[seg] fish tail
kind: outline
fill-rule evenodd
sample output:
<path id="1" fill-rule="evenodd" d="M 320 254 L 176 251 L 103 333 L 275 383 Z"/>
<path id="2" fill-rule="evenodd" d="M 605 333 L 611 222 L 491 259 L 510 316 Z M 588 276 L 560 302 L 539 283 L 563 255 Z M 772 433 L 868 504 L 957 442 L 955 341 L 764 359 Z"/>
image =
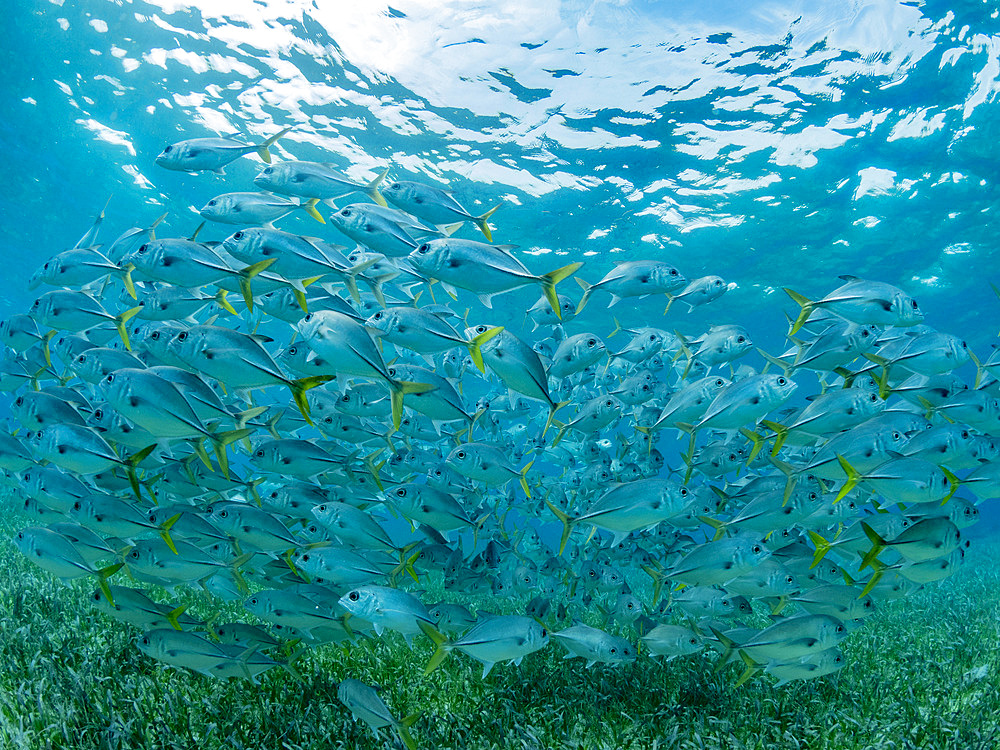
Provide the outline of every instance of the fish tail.
<path id="1" fill-rule="evenodd" d="M 736 643 L 730 638 L 713 626 L 710 626 L 709 629 L 719 642 L 723 649 L 722 653 L 716 663 L 714 672 L 717 673 L 729 662 L 735 648 Z"/>
<path id="2" fill-rule="evenodd" d="M 881 552 L 888 544 L 870 525 L 862 520 L 861 525 L 864 532 L 873 546 L 869 552 L 864 555 L 860 569 L 863 570 L 867 567 L 876 565 L 878 556 Z"/>
<path id="3" fill-rule="evenodd" d="M 940 469 L 945 476 L 949 484 L 949 491 L 946 496 L 941 500 L 941 506 L 948 502 L 957 490 L 959 486 L 963 481 L 955 475 L 952 471 L 942 465 Z"/>
<path id="4" fill-rule="evenodd" d="M 444 661 L 451 649 L 451 644 L 447 638 L 431 625 L 423 620 L 418 620 L 418 625 L 424 633 L 434 644 L 436 648 L 424 671 L 424 676 L 428 675 L 432 672 Z"/>
<path id="5" fill-rule="evenodd" d="M 240 591 L 247 592 L 248 587 L 244 578 L 240 570 L 249 560 L 253 558 L 254 552 L 246 552 L 234 559 L 230 564 L 234 579 Z"/>
<path id="6" fill-rule="evenodd" d="M 561 556 L 564 550 L 570 535 L 572 528 L 576 521 L 570 515 L 558 508 L 546 498 L 544 502 L 546 505 L 564 526 L 560 541 L 559 554 Z"/>
<path id="7" fill-rule="evenodd" d="M 543 292 L 551 307 L 561 321 L 561 314 L 560 307 L 556 290 L 556 284 L 573 274 L 583 266 L 583 262 L 575 262 L 540 276 Z"/>
<path id="8" fill-rule="evenodd" d="M 492 243 L 492 235 L 491 230 L 488 224 L 488 219 L 504 204 L 501 202 L 483 214 L 473 218 L 473 220 L 482 232 L 488 241 Z"/>
<path id="9" fill-rule="evenodd" d="M 178 521 L 182 514 L 180 512 L 176 514 L 159 525 L 160 533 L 161 536 L 168 547 L 175 555 L 178 554 L 176 547 L 169 533 L 169 529 Z"/>
<path id="10" fill-rule="evenodd" d="M 739 687 L 750 679 L 761 670 L 762 665 L 756 663 L 744 650 L 740 650 L 739 654 L 741 658 L 748 667 L 734 685 L 734 687 Z"/>
<path id="11" fill-rule="evenodd" d="M 808 319 L 812 313 L 815 307 L 815 303 L 811 301 L 806 297 L 788 288 L 783 289 L 801 308 L 800 314 L 794 322 L 787 335 L 794 335 Z"/>
<path id="12" fill-rule="evenodd" d="M 188 607 L 188 604 L 183 604 L 166 613 L 166 618 L 171 626 L 176 630 L 180 631 L 183 630 L 179 624 L 179 616 L 184 613 Z"/>
<path id="13" fill-rule="evenodd" d="M 126 458 L 123 463 L 130 485 L 138 500 L 142 501 L 140 486 L 136 472 L 136 468 L 157 446 L 155 443 Z"/>
<path id="14" fill-rule="evenodd" d="M 236 429 L 244 429 L 249 421 L 267 412 L 269 407 L 265 406 L 258 406 L 245 410 L 234 415 L 236 425 Z"/>
<path id="15" fill-rule="evenodd" d="M 775 432 L 776 438 L 770 454 L 773 457 L 777 455 L 788 436 L 788 428 L 778 423 L 768 420 L 762 420 L 760 424 Z"/>
<path id="16" fill-rule="evenodd" d="M 228 291 L 220 288 L 215 296 L 215 303 L 232 315 L 238 315 L 235 309 L 227 299 Z"/>
<path id="17" fill-rule="evenodd" d="M 768 353 L 759 347 L 756 349 L 769 364 L 773 364 L 781 369 L 785 377 L 790 377 L 791 373 L 794 368 L 794 364 L 790 364 Z M 764 373 L 767 369 L 767 365 L 761 372 Z"/>
<path id="18" fill-rule="evenodd" d="M 870 563 L 874 569 L 874 572 L 871 578 L 858 596 L 858 599 L 865 598 L 879 582 L 888 566 L 876 559 L 872 559 Z"/>
<path id="19" fill-rule="evenodd" d="M 562 440 L 564 436 L 567 431 L 569 426 L 564 424 L 560 428 L 554 440 L 553 439 L 552 447 L 556 447 Z"/>
<path id="20" fill-rule="evenodd" d="M 543 438 L 549 428 L 554 422 L 554 418 L 556 411 L 557 411 L 570 403 L 567 399 L 566 401 L 556 402 L 551 402 L 546 423 L 541 434 Z M 565 426 L 560 424 L 561 430 Z"/>
<path id="21" fill-rule="evenodd" d="M 320 202 L 320 198 L 312 198 L 299 205 L 310 215 L 310 216 L 321 223 L 326 224 L 325 220 L 315 206 Z"/>
<path id="22" fill-rule="evenodd" d="M 98 569 L 95 573 L 98 579 L 98 586 L 106 598 L 109 604 L 113 607 L 115 606 L 114 599 L 107 581 L 108 578 L 123 567 L 123 563 L 117 563 Z"/>
<path id="23" fill-rule="evenodd" d="M 277 258 L 270 258 L 251 265 L 241 270 L 237 274 L 242 295 L 249 311 L 253 311 L 254 307 L 253 302 L 253 295 L 250 284 L 251 280 L 265 270 L 277 260 Z"/>
<path id="24" fill-rule="evenodd" d="M 403 409 L 403 399 L 405 395 L 416 394 L 421 394 L 436 390 L 436 386 L 424 383 L 420 383 L 407 381 L 398 381 L 390 379 L 388 381 L 390 389 L 390 396 L 394 429 L 398 430 L 401 421 Z"/>
<path id="25" fill-rule="evenodd" d="M 724 536 L 727 525 L 726 523 L 717 519 L 706 516 L 697 516 L 698 520 L 710 526 L 717 531 L 712 541 L 716 541 Z"/>
<path id="26" fill-rule="evenodd" d="M 42 336 L 43 351 L 47 367 L 51 367 L 52 363 L 51 357 L 50 340 L 56 335 L 57 331 L 53 329 Z M 38 390 L 37 386 L 34 390 Z"/>
<path id="27" fill-rule="evenodd" d="M 405 573 L 411 577 L 415 582 L 419 583 L 419 579 L 413 565 L 420 555 L 419 549 L 407 558 L 407 553 L 418 543 L 414 543 L 403 548 L 400 552 L 400 561 L 390 575 L 390 580 L 395 580 L 396 576 L 401 573 Z"/>
<path id="28" fill-rule="evenodd" d="M 829 550 L 833 547 L 833 543 L 828 541 L 821 535 L 817 532 L 811 530 L 807 532 L 810 539 L 816 547 L 816 551 L 810 569 L 815 568 L 822 560 Z"/>
<path id="29" fill-rule="evenodd" d="M 238 440 L 245 438 L 252 434 L 255 430 L 248 428 L 219 432 L 220 433 L 212 432 L 207 436 L 213 445 L 214 452 L 221 471 L 226 478 L 229 479 L 229 470 L 228 457 L 226 451 L 226 446 Z"/>
<path id="30" fill-rule="evenodd" d="M 795 485 L 797 481 L 797 469 L 793 466 L 772 456 L 771 459 L 772 464 L 785 474 L 787 478 L 783 499 L 782 507 L 787 504 Z"/>
<path id="31" fill-rule="evenodd" d="M 129 309 L 121 313 L 114 318 L 115 325 L 124 344 L 127 350 L 131 351 L 130 342 L 125 324 L 144 308 L 140 305 Z"/>
<path id="32" fill-rule="evenodd" d="M 985 371 L 980 360 L 971 349 L 967 349 L 968 355 L 970 359 L 975 365 L 977 369 L 973 387 L 974 390 L 978 389 L 981 383 Z"/>
<path id="33" fill-rule="evenodd" d="M 591 296 L 594 285 L 588 283 L 579 278 L 576 278 L 577 283 L 580 285 L 584 292 L 584 293 L 576 309 L 575 314 L 579 315 L 589 300 L 590 296 Z"/>
<path id="34" fill-rule="evenodd" d="M 268 164 L 271 164 L 271 155 L 269 149 L 276 141 L 292 129 L 293 126 L 289 126 L 267 139 L 258 146 L 256 150 L 262 161 Z"/>
<path id="35" fill-rule="evenodd" d="M 377 204 L 383 207 L 387 207 L 387 203 L 378 188 L 389 172 L 389 168 L 385 168 L 377 176 L 377 177 L 366 185 L 365 193 Z"/>
<path id="36" fill-rule="evenodd" d="M 402 719 L 395 728 L 400 739 L 404 744 L 408 750 L 417 750 L 417 744 L 409 732 L 409 728 L 419 717 L 419 713 L 414 713 Z"/>
<path id="37" fill-rule="evenodd" d="M 531 495 L 527 480 L 527 473 L 533 464 L 535 459 L 531 459 L 520 471 L 520 484 L 528 499 L 531 499 Z"/>
<path id="38" fill-rule="evenodd" d="M 752 442 L 753 447 L 747 459 L 747 463 L 751 462 L 756 456 L 764 445 L 765 438 L 755 431 L 744 428 L 740 428 L 740 433 Z"/>
<path id="39" fill-rule="evenodd" d="M 471 358 L 476 366 L 481 372 L 485 373 L 485 368 L 481 352 L 481 346 L 493 338 L 505 329 L 503 326 L 496 326 L 476 336 L 470 341 L 467 344 Z"/>
<path id="40" fill-rule="evenodd" d="M 305 279 L 293 283 L 291 288 L 295 299 L 300 308 L 304 313 L 308 313 L 307 299 L 304 289 L 322 278 L 322 276 L 316 276 Z"/>
<path id="41" fill-rule="evenodd" d="M 843 456 L 838 454 L 837 458 L 840 465 L 847 477 L 847 479 L 834 500 L 834 505 L 841 500 L 854 489 L 854 488 L 863 477 Z"/>
<path id="42" fill-rule="evenodd" d="M 307 424 L 313 425 L 309 415 L 310 409 L 305 395 L 307 391 L 326 382 L 335 378 L 335 375 L 319 375 L 288 381 L 287 384 L 291 391 L 293 398 Z"/>
<path id="43" fill-rule="evenodd" d="M 121 269 L 122 280 L 126 290 L 132 299 L 137 299 L 134 283 L 131 276 L 136 267 L 133 263 L 128 263 L 125 267 Z"/>

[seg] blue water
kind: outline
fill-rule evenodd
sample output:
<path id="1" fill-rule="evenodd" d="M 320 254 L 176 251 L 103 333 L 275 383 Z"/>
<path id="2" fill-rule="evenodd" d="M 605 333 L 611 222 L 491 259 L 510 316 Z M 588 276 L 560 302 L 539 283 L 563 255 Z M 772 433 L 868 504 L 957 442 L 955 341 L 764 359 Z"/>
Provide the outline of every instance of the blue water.
<path id="1" fill-rule="evenodd" d="M 25 282 L 39 262 L 76 242 L 109 197 L 105 241 L 168 210 L 163 234 L 186 235 L 200 222 L 193 209 L 221 191 L 248 189 L 258 161 L 253 156 L 233 164 L 226 177 L 169 173 L 152 162 L 165 144 L 188 137 L 237 134 L 254 141 L 294 123 L 275 155 L 334 162 L 359 179 L 390 166 L 394 178 L 447 182 L 462 201 L 484 207 L 505 201 L 495 218 L 497 241 L 588 262 L 581 276 L 596 280 L 616 261 L 632 257 L 669 257 L 690 278 L 714 272 L 739 285 L 725 302 L 681 322 L 687 332 L 715 322 L 745 322 L 765 348 L 782 346 L 783 312 L 792 308 L 781 286 L 821 295 L 845 272 L 899 284 L 918 299 L 930 325 L 963 335 L 983 357 L 993 342 L 998 301 L 989 287 L 999 263 L 991 216 L 996 204 L 998 50 L 996 13 L 983 3 L 718 3 L 709 8 L 685 2 L 380 3 L 274 2 L 90 2 L 19 2 L 8 9 L 4 50 L 5 114 L 0 132 L 7 176 L 0 188 L 6 281 L 0 316 L 22 310 L 34 299 Z M 308 219 L 289 218 L 281 226 L 316 233 Z M 562 259 L 538 258 L 533 267 L 561 265 Z"/>
<path id="2" fill-rule="evenodd" d="M 930 327 L 962 336 L 982 360 L 988 358 L 998 331 L 1000 254 L 994 222 L 1000 161 L 1000 20 L 990 4 L 967 2 L 558 2 L 550 0 L 507 2 L 329 2 L 325 0 L 36 1 L 11 3 L 5 14 L 0 142 L 7 175 L 0 182 L 3 274 L 0 319 L 27 309 L 39 292 L 28 290 L 28 278 L 49 256 L 73 246 L 107 203 L 102 242 L 167 213 L 158 236 L 187 236 L 202 222 L 197 209 L 219 193 L 251 189 L 260 162 L 254 155 L 237 160 L 224 175 L 171 173 L 153 162 L 165 145 L 188 138 L 222 135 L 256 143 L 291 124 L 295 126 L 272 150 L 276 158 L 331 162 L 360 182 L 389 167 L 392 178 L 446 185 L 474 215 L 502 202 L 492 221 L 495 242 L 509 244 L 538 273 L 582 259 L 581 278 L 594 282 L 623 259 L 669 259 L 690 279 L 716 273 L 735 286 L 724 298 L 688 314 L 677 308 L 662 318 L 664 300 L 626 301 L 609 311 L 594 299 L 572 331 L 610 332 L 612 315 L 694 336 L 718 324 L 743 324 L 759 347 L 778 355 L 787 347 L 785 314 L 798 314 L 784 286 L 816 299 L 841 284 L 837 276 L 851 274 L 899 285 L 918 300 Z M 481 322 L 516 326 L 538 290 L 523 289 L 502 297 L 494 314 L 477 307 Z M 302 215 L 281 219 L 280 228 L 344 243 L 344 237 Z M 997 534 L 1000 514 L 985 504 L 982 522 L 965 536 Z M 198 239 L 221 240 L 235 228 L 211 224 Z M 976 371 L 968 364 L 958 372 L 971 384 Z M 580 296 L 570 280 L 561 291 Z M 463 295 L 459 310 L 476 302 Z"/>

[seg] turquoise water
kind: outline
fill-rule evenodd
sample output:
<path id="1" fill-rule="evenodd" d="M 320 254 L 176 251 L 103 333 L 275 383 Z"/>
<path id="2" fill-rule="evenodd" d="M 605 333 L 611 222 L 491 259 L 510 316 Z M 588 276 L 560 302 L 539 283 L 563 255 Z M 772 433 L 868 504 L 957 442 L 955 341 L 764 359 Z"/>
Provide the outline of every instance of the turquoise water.
<path id="1" fill-rule="evenodd" d="M 715 324 L 742 323 L 765 351 L 784 351 L 785 314 L 797 312 L 781 287 L 819 297 L 847 273 L 900 285 L 918 300 L 932 327 L 962 336 L 985 359 L 994 344 L 998 250 L 991 219 L 996 205 L 998 55 L 996 14 L 987 4 L 907 3 L 721 3 L 704 8 L 681 2 L 411 3 L 233 3 L 35 2 L 14 7 L 5 45 L 7 108 L 0 136 L 9 175 L 0 188 L 7 265 L 0 317 L 25 310 L 35 297 L 26 280 L 42 261 L 75 243 L 109 199 L 103 241 L 167 212 L 160 236 L 187 236 L 200 223 L 196 210 L 220 192 L 251 189 L 257 157 L 239 159 L 221 176 L 167 172 L 152 161 L 165 145 L 187 138 L 229 134 L 253 143 L 290 124 L 295 128 L 273 148 L 277 159 L 328 160 L 359 181 L 389 167 L 392 178 L 425 180 L 451 189 L 472 210 L 504 204 L 493 218 L 496 242 L 514 244 L 537 272 L 582 259 L 581 277 L 594 282 L 622 259 L 670 259 L 689 279 L 716 273 L 736 286 L 721 302 L 668 320 L 666 326 L 692 336 Z M 291 216 L 279 225 L 290 232 L 322 233 L 309 218 Z M 522 311 L 535 300 L 527 291 L 500 298 L 499 305 Z M 620 305 L 619 315 L 655 315 L 657 304 Z M 211 226 L 200 239 L 224 239 L 229 227 Z M 605 326 L 605 315 L 591 307 L 584 319 Z M 327 227 L 323 237 L 345 240 Z"/>
<path id="2" fill-rule="evenodd" d="M 996 341 L 1000 259 L 993 222 L 997 199 L 1000 20 L 987 3 L 928 3 L 450 2 L 349 3 L 299 0 L 187 2 L 69 2 L 19 3 L 7 13 L 3 56 L 6 105 L 0 136 L 8 176 L 0 185 L 0 214 L 4 219 L 2 318 L 27 310 L 39 292 L 28 290 L 28 278 L 46 258 L 74 245 L 107 203 L 102 242 L 167 213 L 158 236 L 188 237 L 202 221 L 197 210 L 218 193 L 251 189 L 260 161 L 254 156 L 238 159 L 221 175 L 168 172 L 153 162 L 165 145 L 190 138 L 226 135 L 251 144 L 293 126 L 271 150 L 277 160 L 329 161 L 360 182 L 388 168 L 392 178 L 446 185 L 474 215 L 502 203 L 492 220 L 494 241 L 506 244 L 536 273 L 582 260 L 581 278 L 594 283 L 620 261 L 653 258 L 673 262 L 689 279 L 717 273 L 733 287 L 722 299 L 687 314 L 677 307 L 663 318 L 664 298 L 623 302 L 611 309 L 597 295 L 570 330 L 610 332 L 616 318 L 695 336 L 714 325 L 743 324 L 757 346 L 775 355 L 786 349 L 787 316 L 799 313 L 783 287 L 818 299 L 850 274 L 898 285 L 918 300 L 928 326 L 961 336 L 984 361 Z M 521 313 L 538 299 L 532 287 L 501 296 L 493 313 L 475 307 L 478 318 L 523 331 Z M 279 227 L 344 243 L 343 236 L 305 216 L 288 216 Z M 998 515 L 985 503 L 982 522 L 963 536 L 991 535 Z M 198 239 L 223 240 L 235 227 L 210 224 Z M 477 302 L 463 292 L 456 307 L 460 313 Z M 549 534 L 558 539 L 558 525 L 543 511 Z M 666 459 L 676 469 L 683 440 Z M 971 384 L 976 371 L 968 364 L 959 373 Z M 559 290 L 580 297 L 572 279 Z M 745 361 L 759 368 L 764 361 L 755 353 Z"/>
<path id="3" fill-rule="evenodd" d="M 623 257 L 670 258 L 690 278 L 713 272 L 739 285 L 725 305 L 689 325 L 743 320 L 766 345 L 780 346 L 781 310 L 791 308 L 781 286 L 821 295 L 845 272 L 901 285 L 918 298 L 932 326 L 965 335 L 973 349 L 985 354 L 997 332 L 983 322 L 998 304 L 988 285 L 998 261 L 991 216 L 996 200 L 997 19 L 987 4 L 909 3 L 724 3 L 706 9 L 686 3 L 530 3 L 366 4 L 291 2 L 233 3 L 137 2 L 17 3 L 6 32 L 4 85 L 8 91 L 2 137 L 8 176 L 0 190 L 8 265 L 1 314 L 22 310 L 33 299 L 24 282 L 40 260 L 75 243 L 110 196 L 108 236 L 169 211 L 164 230 L 187 235 L 200 220 L 191 211 L 219 192 L 247 186 L 257 170 L 252 156 L 233 165 L 227 178 L 169 173 L 152 162 L 167 142 L 219 134 L 259 139 L 291 123 L 296 127 L 275 149 L 279 157 L 332 161 L 357 178 L 389 166 L 397 179 L 426 179 L 451 185 L 459 198 L 486 207 L 505 201 L 495 218 L 497 240 L 588 262 L 582 276 L 593 281 Z"/>

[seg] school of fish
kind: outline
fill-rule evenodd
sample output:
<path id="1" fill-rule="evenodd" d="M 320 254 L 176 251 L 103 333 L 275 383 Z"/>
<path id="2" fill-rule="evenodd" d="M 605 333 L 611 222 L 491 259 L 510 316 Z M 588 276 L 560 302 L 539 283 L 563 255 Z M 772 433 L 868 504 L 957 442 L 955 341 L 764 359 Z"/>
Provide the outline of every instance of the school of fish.
<path id="1" fill-rule="evenodd" d="M 685 307 L 722 306 L 732 285 L 715 275 L 690 280 L 667 260 L 629 260 L 597 279 L 582 262 L 531 269 L 512 246 L 493 244 L 490 210 L 471 212 L 447 191 L 417 181 L 352 180 L 331 163 L 272 160 L 269 148 L 288 128 L 257 145 L 209 137 L 171 144 L 155 160 L 167 170 L 222 173 L 229 162 L 256 153 L 263 162 L 252 192 L 228 192 L 208 201 L 200 213 L 222 241 L 157 236 L 158 220 L 99 245 L 100 217 L 74 247 L 54 255 L 30 279 L 40 295 L 28 311 L 0 323 L 4 352 L 0 382 L 14 418 L 0 434 L 0 468 L 34 522 L 12 540 L 26 558 L 60 579 L 92 579 L 94 608 L 139 629 L 138 649 L 158 661 L 211 676 L 252 679 L 275 666 L 296 674 L 294 661 L 309 647 L 374 638 L 423 639 L 434 646 L 427 673 L 456 651 L 490 670 L 555 645 L 590 666 L 709 653 L 718 668 L 737 662 L 738 684 L 767 672 L 781 684 L 833 674 L 846 664 L 839 644 L 883 603 L 950 575 L 962 560 L 979 502 L 1000 495 L 1000 357 L 979 361 L 960 338 L 925 326 L 917 300 L 892 285 L 845 275 L 820 298 L 789 290 L 788 351 L 761 354 L 761 372 L 740 361 L 755 350 L 750 330 L 737 322 L 685 333 Z M 338 698 L 376 733 L 388 728 L 409 748 L 415 715 L 397 719 L 370 685 L 345 678 Z M 166 599 L 183 586 L 242 604 L 256 623 L 200 621 Z M 493 309 L 493 299 L 526 286 L 539 295 L 523 318 Z M 314 219 L 318 238 L 279 231 L 273 223 L 300 210 Z M 660 298 L 663 315 L 628 321 L 629 303 Z M 479 594 L 508 604 L 473 611 L 463 605 Z M 622 302 L 620 318 L 584 316 Z M 444 592 L 437 602 L 422 599 L 427 585 Z"/>

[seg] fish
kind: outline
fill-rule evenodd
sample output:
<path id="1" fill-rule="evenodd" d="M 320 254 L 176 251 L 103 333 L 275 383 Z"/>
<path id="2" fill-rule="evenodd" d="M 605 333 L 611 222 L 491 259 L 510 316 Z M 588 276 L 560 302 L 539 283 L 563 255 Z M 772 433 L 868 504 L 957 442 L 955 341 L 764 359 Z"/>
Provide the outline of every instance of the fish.
<path id="1" fill-rule="evenodd" d="M 266 159 L 269 166 L 262 168 L 254 179 L 254 185 L 265 191 L 288 196 L 306 198 L 316 198 L 322 201 L 332 201 L 352 192 L 361 192 L 366 194 L 376 203 L 382 206 L 387 205 L 378 188 L 388 173 L 388 169 L 381 170 L 374 179 L 366 183 L 358 183 L 340 172 L 334 164 L 303 161 L 284 161 L 273 165 Z"/>
<path id="2" fill-rule="evenodd" d="M 354 678 L 346 678 L 340 682 L 337 691 L 337 699 L 350 710 L 355 719 L 361 719 L 366 723 L 378 734 L 378 730 L 384 727 L 390 727 L 399 737 L 408 750 L 415 750 L 418 746 L 408 730 L 419 718 L 419 714 L 413 714 L 397 721 L 374 688 Z"/>
<path id="3" fill-rule="evenodd" d="M 473 215 L 457 201 L 449 191 L 433 186 L 411 181 L 395 181 L 386 186 L 385 197 L 389 202 L 412 215 L 436 225 L 450 223 L 456 221 L 471 221 L 478 227 L 488 242 L 492 242 L 492 232 L 488 222 L 491 217 L 503 204 L 499 204 L 479 215 Z"/>
<path id="4" fill-rule="evenodd" d="M 448 238 L 431 240 L 418 245 L 407 257 L 417 271 L 448 286 L 466 289 L 475 293 L 486 308 L 492 308 L 492 296 L 532 283 L 540 284 L 543 294 L 558 317 L 561 313 L 556 288 L 558 283 L 582 268 L 583 262 L 574 262 L 547 273 L 539 275 L 533 274 L 511 253 L 512 247 L 486 244 L 474 241 Z"/>
<path id="5" fill-rule="evenodd" d="M 436 669 L 452 650 L 458 650 L 483 664 L 482 679 L 486 678 L 496 663 L 500 661 L 508 661 L 518 665 L 524 657 L 545 647 L 549 641 L 548 629 L 532 618 L 516 615 L 498 615 L 478 622 L 462 636 L 454 641 L 449 640 L 430 625 L 421 621 L 419 626 L 435 645 L 436 649 L 425 669 L 425 674 L 429 674 Z"/>
<path id="6" fill-rule="evenodd" d="M 271 163 L 270 147 L 279 139 L 291 130 L 293 126 L 288 126 L 259 144 L 248 145 L 224 138 L 205 138 L 189 139 L 166 146 L 155 159 L 158 166 L 175 171 L 194 172 L 212 171 L 218 174 L 224 174 L 224 167 L 244 155 L 255 153 L 266 163 Z"/>

